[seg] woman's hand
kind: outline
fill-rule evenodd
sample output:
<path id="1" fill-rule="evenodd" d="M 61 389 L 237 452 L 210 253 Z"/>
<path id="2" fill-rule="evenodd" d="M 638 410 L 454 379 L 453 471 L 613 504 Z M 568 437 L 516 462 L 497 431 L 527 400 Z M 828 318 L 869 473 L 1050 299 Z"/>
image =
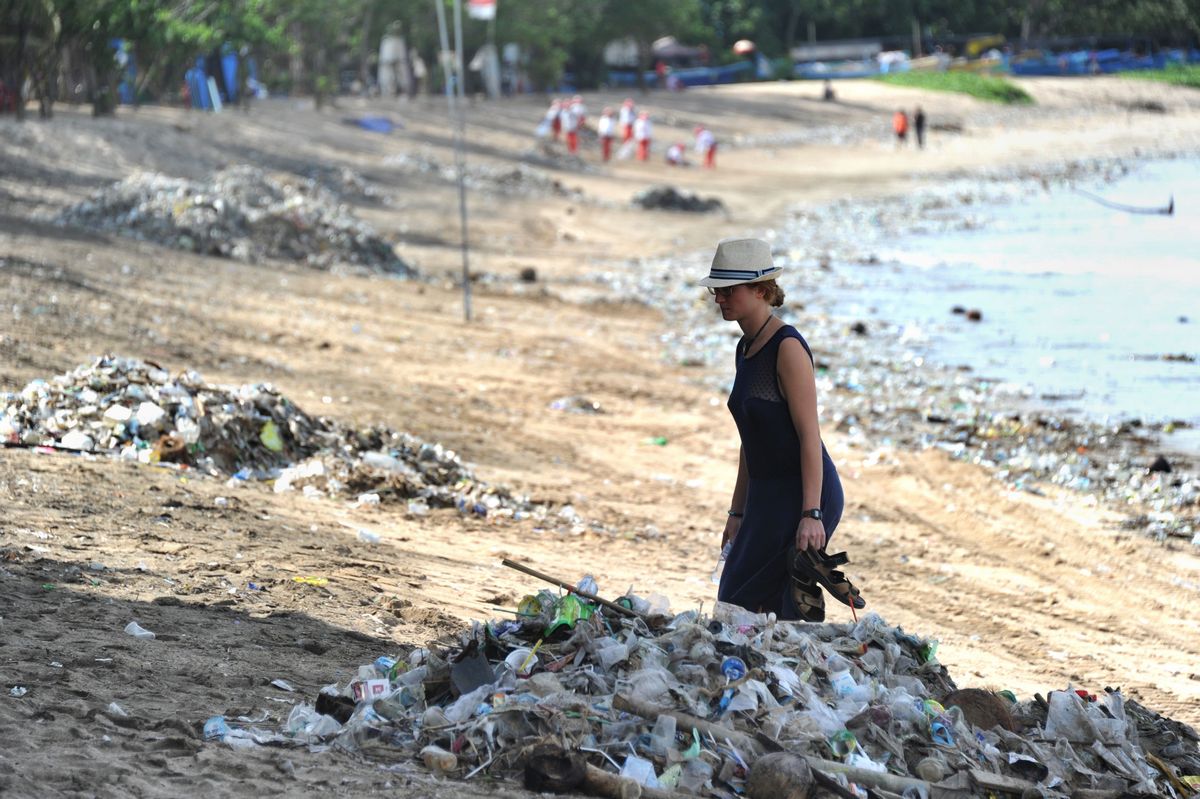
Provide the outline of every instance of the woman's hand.
<path id="1" fill-rule="evenodd" d="M 736 537 L 740 529 L 742 519 L 739 517 L 730 516 L 727 519 L 722 538 L 722 549 L 727 543 L 731 543 Z"/>
<path id="2" fill-rule="evenodd" d="M 825 530 L 822 521 L 808 517 L 804 517 L 796 529 L 796 540 L 795 544 L 797 552 L 809 549 L 816 551 L 821 549 L 825 546 L 826 540 Z"/>

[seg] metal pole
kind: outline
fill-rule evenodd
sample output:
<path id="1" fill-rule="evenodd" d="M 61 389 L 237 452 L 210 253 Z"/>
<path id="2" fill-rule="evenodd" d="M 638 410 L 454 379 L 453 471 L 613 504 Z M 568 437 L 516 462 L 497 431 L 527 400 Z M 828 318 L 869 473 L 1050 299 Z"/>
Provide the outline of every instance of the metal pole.
<path id="1" fill-rule="evenodd" d="M 460 215 L 462 231 L 463 284 L 464 319 L 471 322 L 471 292 L 469 276 L 465 189 L 464 173 L 465 169 L 460 121 L 461 117 L 458 112 L 456 94 L 450 80 L 454 77 L 455 65 L 450 58 L 449 36 L 445 15 L 444 0 L 434 0 L 435 9 L 437 14 L 441 50 L 440 59 L 445 75 L 445 90 L 450 118 L 454 121 L 456 133 L 455 140 L 456 162 L 460 203 Z M 461 87 L 461 66 L 456 79 Z M 460 48 L 459 62 L 461 65 L 461 33 L 458 37 Z M 460 21 L 456 26 L 456 33 L 462 29 Z M 455 0 L 456 12 L 459 3 Z"/>
<path id="2" fill-rule="evenodd" d="M 461 1 L 454 0 L 455 47 L 457 62 L 458 115 L 456 130 L 456 155 L 458 179 L 462 249 L 462 274 L 464 298 L 464 317 L 466 321 L 471 322 L 471 288 L 469 268 L 468 226 L 465 183 L 465 72 L 464 64 Z"/>

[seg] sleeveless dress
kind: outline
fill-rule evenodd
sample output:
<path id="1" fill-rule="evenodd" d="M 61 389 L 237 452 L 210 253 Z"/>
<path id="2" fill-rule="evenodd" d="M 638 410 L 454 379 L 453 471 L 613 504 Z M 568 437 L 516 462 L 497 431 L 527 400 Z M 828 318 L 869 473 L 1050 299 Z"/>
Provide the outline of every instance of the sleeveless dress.
<path id="1" fill-rule="evenodd" d="M 800 522 L 803 508 L 800 442 L 787 405 L 778 385 L 777 360 L 781 342 L 786 338 L 797 338 L 812 360 L 810 346 L 793 326 L 784 325 L 752 357 L 744 358 L 739 350 L 736 361 L 736 378 L 727 404 L 739 429 L 749 480 L 744 516 L 726 562 L 718 590 L 718 599 L 755 611 L 774 612 L 781 621 L 799 619 L 799 613 L 791 595 L 786 554 Z M 834 465 L 822 442 L 823 479 L 820 505 L 827 542 L 839 523 L 844 505 L 842 486 Z"/>

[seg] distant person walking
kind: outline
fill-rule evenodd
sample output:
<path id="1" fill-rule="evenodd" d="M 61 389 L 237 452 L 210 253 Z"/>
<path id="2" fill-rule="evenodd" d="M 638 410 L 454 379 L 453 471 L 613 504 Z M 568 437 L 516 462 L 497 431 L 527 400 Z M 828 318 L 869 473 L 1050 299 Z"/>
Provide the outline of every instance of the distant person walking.
<path id="1" fill-rule="evenodd" d="M 615 134 L 615 121 L 614 121 L 611 108 L 605 107 L 602 112 L 597 124 L 597 132 L 600 140 L 602 160 L 606 162 L 610 161 L 612 154 L 612 147 Z"/>
<path id="2" fill-rule="evenodd" d="M 892 124 L 897 146 L 900 147 L 906 144 L 909 121 L 907 113 L 902 109 L 898 109 L 893 116 Z"/>
<path id="3" fill-rule="evenodd" d="M 548 123 L 552 137 L 557 142 L 561 132 L 561 120 L 560 116 L 561 110 L 561 103 L 557 100 L 553 100 L 545 115 L 544 121 Z"/>
<path id="4" fill-rule="evenodd" d="M 637 159 L 644 162 L 648 160 L 651 147 L 653 130 L 648 113 L 643 111 L 638 114 L 633 126 L 633 137 L 636 143 L 637 149 Z"/>
<path id="5" fill-rule="evenodd" d="M 623 102 L 618 117 L 618 121 L 623 143 L 633 140 L 633 127 L 636 116 L 636 110 L 634 102 L 631 98 L 626 98 Z"/>
<path id="6" fill-rule="evenodd" d="M 577 94 L 571 100 L 570 106 L 577 119 L 578 128 L 584 128 L 587 116 L 587 109 L 583 101 L 582 96 Z"/>
<path id="7" fill-rule="evenodd" d="M 715 168 L 715 159 L 717 144 L 714 134 L 703 125 L 698 125 L 694 127 L 695 143 L 695 152 L 703 159 L 703 163 L 706 168 Z"/>
<path id="8" fill-rule="evenodd" d="M 836 100 L 836 95 L 830 80 L 825 80 L 824 83 L 822 99 L 828 102 L 832 102 Z"/>
<path id="9" fill-rule="evenodd" d="M 562 128 L 565 138 L 567 149 L 570 154 L 577 154 L 578 150 L 579 136 L 579 117 L 576 111 L 574 104 L 567 104 L 563 108 L 560 114 Z"/>
<path id="10" fill-rule="evenodd" d="M 923 149 L 925 144 L 926 118 L 925 114 L 921 106 L 917 106 L 914 112 L 913 120 L 916 142 L 919 149 Z"/>

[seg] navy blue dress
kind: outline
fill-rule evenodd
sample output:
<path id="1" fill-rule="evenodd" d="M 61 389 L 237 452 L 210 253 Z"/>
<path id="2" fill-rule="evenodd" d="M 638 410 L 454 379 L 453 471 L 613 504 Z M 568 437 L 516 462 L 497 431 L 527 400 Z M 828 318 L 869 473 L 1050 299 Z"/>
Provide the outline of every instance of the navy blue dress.
<path id="1" fill-rule="evenodd" d="M 718 591 L 718 599 L 756 611 L 775 612 L 779 619 L 796 620 L 800 616 L 791 596 L 786 554 L 802 517 L 803 503 L 800 442 L 786 402 L 778 387 L 777 362 L 780 344 L 786 338 L 798 339 L 812 359 L 811 348 L 795 328 L 785 324 L 752 357 L 743 358 L 739 348 L 736 364 L 736 378 L 727 404 L 739 429 L 749 480 L 744 516 L 727 560 Z M 839 523 L 844 505 L 842 486 L 834 465 L 822 442 L 823 479 L 820 505 L 827 542 Z"/>

